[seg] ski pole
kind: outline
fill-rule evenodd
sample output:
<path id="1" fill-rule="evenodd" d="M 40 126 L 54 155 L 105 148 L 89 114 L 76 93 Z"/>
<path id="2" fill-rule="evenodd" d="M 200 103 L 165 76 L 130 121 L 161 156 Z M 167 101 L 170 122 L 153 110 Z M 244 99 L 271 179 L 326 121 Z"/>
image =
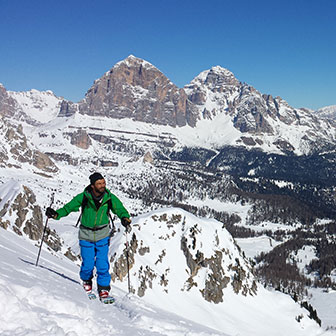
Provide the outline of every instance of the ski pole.
<path id="1" fill-rule="evenodd" d="M 43 235 L 42 233 L 41 243 L 40 245 L 38 254 L 36 262 L 36 266 L 38 266 L 38 263 L 40 255 L 43 242 L 47 226 L 49 217 L 47 217 L 46 222 L 44 228 Z M 52 193 L 51 200 L 50 208 L 53 204 L 54 200 L 54 193 Z"/>
<path id="2" fill-rule="evenodd" d="M 126 250 L 126 258 L 127 266 L 128 282 L 128 291 L 130 295 L 131 289 L 130 281 L 129 262 L 129 251 L 128 253 L 129 249 L 128 236 L 128 234 L 126 229 L 126 244 L 125 242 Z"/>

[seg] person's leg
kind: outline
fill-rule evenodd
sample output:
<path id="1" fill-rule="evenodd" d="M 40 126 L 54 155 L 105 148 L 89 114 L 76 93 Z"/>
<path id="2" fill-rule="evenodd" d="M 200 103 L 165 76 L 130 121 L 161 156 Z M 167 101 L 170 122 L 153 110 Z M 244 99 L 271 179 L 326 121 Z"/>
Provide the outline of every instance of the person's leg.
<path id="1" fill-rule="evenodd" d="M 107 237 L 97 242 L 96 243 L 96 260 L 97 280 L 98 290 L 104 289 L 109 291 L 110 289 L 110 285 L 111 277 L 109 271 L 109 263 L 108 256 L 110 237 Z"/>
<path id="2" fill-rule="evenodd" d="M 87 281 L 92 279 L 93 275 L 93 271 L 95 264 L 95 247 L 94 243 L 82 240 L 79 241 L 79 242 L 82 261 L 80 272 L 80 277 L 83 281 Z"/>

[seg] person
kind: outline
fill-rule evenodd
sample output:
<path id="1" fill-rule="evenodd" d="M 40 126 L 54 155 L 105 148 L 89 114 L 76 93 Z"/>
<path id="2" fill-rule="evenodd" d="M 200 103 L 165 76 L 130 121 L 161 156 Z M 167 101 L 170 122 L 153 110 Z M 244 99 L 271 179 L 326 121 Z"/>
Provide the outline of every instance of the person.
<path id="1" fill-rule="evenodd" d="M 110 210 L 121 219 L 121 224 L 125 227 L 126 232 L 130 232 L 131 228 L 130 214 L 125 208 L 120 200 L 106 188 L 106 183 L 104 178 L 100 173 L 96 172 L 89 176 L 90 183 L 83 192 L 77 195 L 68 203 L 61 208 L 56 210 L 50 207 L 46 208 L 46 217 L 58 220 L 68 215 L 72 212 L 77 211 L 82 207 L 82 214 L 80 219 L 79 236 L 80 253 L 82 260 L 80 271 L 80 277 L 83 282 L 83 287 L 88 294 L 92 293 L 92 281 L 94 268 L 96 266 L 98 295 L 101 300 L 109 298 L 111 276 L 109 272 L 110 265 L 108 255 L 110 240 L 109 212 Z"/>

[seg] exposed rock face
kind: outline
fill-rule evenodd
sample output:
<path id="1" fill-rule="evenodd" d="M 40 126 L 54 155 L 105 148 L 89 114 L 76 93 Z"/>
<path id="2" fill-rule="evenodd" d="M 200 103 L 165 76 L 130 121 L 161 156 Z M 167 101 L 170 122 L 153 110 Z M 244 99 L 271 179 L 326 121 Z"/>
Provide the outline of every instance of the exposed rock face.
<path id="1" fill-rule="evenodd" d="M 148 152 L 144 155 L 143 160 L 144 163 L 149 163 L 153 165 L 154 164 L 154 160 L 150 152 Z"/>
<path id="2" fill-rule="evenodd" d="M 138 246 L 138 242 L 135 235 L 133 233 L 129 248 L 127 250 L 126 246 L 122 254 L 116 260 L 116 255 L 111 256 L 111 263 L 113 266 L 111 274 L 112 280 L 114 283 L 117 279 L 121 281 L 122 281 L 127 277 L 128 273 L 128 267 L 130 270 L 133 266 L 135 261 L 134 256 L 137 250 Z M 134 288 L 133 291 L 134 293 Z"/>
<path id="3" fill-rule="evenodd" d="M 87 149 L 89 148 L 91 144 L 91 140 L 85 130 L 80 129 L 71 134 L 71 144 L 83 149 Z"/>
<path id="4" fill-rule="evenodd" d="M 43 230 L 43 220 L 41 208 L 36 203 L 36 198 L 32 190 L 25 186 L 22 186 L 22 191 L 15 190 L 15 186 L 11 192 L 14 197 L 12 202 L 9 200 L 1 210 L 1 215 L 0 225 L 6 229 L 9 227 L 11 222 L 15 223 L 12 227 L 13 231 L 19 235 L 26 234 L 31 240 L 37 240 L 41 238 Z M 55 250 L 59 249 L 59 238 L 56 238 L 55 233 L 50 233 L 49 243 L 55 247 Z M 15 217 L 14 221 L 8 220 Z"/>
<path id="5" fill-rule="evenodd" d="M 0 84 L 0 114 L 1 116 L 10 117 L 14 116 L 17 111 L 18 107 L 16 102 L 15 99 L 14 99 L 8 95 L 8 93 L 3 85 Z"/>
<path id="6" fill-rule="evenodd" d="M 58 115 L 58 117 L 69 117 L 75 114 L 78 110 L 78 105 L 74 103 L 64 100 L 61 103 L 60 111 Z"/>
<path id="7" fill-rule="evenodd" d="M 0 121 L 0 138 L 7 146 L 0 147 L 0 163 L 4 166 L 21 166 L 19 165 L 26 162 L 31 164 L 37 168 L 49 173 L 57 172 L 58 170 L 57 166 L 53 162 L 47 155 L 35 149 L 29 142 L 23 132 L 23 129 L 21 125 L 17 126 L 11 125 L 2 118 Z"/>
<path id="8" fill-rule="evenodd" d="M 264 100 L 253 88 L 245 86 L 241 86 L 241 94 L 239 100 L 235 100 L 236 109 L 233 120 L 234 126 L 244 133 L 248 133 L 257 134 L 262 133 L 273 134 L 273 129 L 269 123 L 266 117 L 270 114 Z"/>
<path id="9" fill-rule="evenodd" d="M 6 230 L 10 229 L 18 235 L 26 235 L 30 240 L 39 241 L 42 237 L 45 225 L 41 207 L 36 204 L 36 197 L 33 191 L 26 186 L 22 186 L 13 180 L 11 180 L 0 186 L 1 194 L 6 195 L 7 199 L 1 200 L 4 204 L 0 210 L 0 226 Z M 61 250 L 64 242 L 59 237 L 56 232 L 47 227 L 44 239 L 45 244 L 51 249 L 57 252 Z M 69 247 L 64 254 L 71 260 L 76 260 L 77 257 Z"/>
<path id="10" fill-rule="evenodd" d="M 193 108 L 193 104 L 190 103 L 184 90 L 177 87 L 155 67 L 149 63 L 130 55 L 126 60 L 118 63 L 108 72 L 98 80 L 94 84 L 87 93 L 85 99 L 79 103 L 79 109 L 80 113 L 96 116 L 104 116 L 116 118 L 130 118 L 134 120 L 156 124 L 169 125 L 174 127 L 188 125 L 195 126 L 197 117 Z"/>

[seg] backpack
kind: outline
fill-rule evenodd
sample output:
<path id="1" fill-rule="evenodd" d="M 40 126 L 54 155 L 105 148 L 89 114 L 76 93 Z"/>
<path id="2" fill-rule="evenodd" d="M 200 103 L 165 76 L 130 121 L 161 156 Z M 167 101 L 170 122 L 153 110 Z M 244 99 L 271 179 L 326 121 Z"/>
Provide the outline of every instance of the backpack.
<path id="1" fill-rule="evenodd" d="M 112 233 L 114 233 L 116 231 L 113 218 L 112 217 L 110 211 L 112 211 L 112 202 L 110 198 L 107 203 L 108 205 L 107 213 L 111 221 L 112 227 Z M 83 213 L 84 208 L 86 207 L 88 203 L 88 199 L 84 193 L 81 207 L 81 212 L 76 224 L 76 226 L 77 228 L 79 224 Z M 111 224 L 110 227 L 111 229 Z"/>

